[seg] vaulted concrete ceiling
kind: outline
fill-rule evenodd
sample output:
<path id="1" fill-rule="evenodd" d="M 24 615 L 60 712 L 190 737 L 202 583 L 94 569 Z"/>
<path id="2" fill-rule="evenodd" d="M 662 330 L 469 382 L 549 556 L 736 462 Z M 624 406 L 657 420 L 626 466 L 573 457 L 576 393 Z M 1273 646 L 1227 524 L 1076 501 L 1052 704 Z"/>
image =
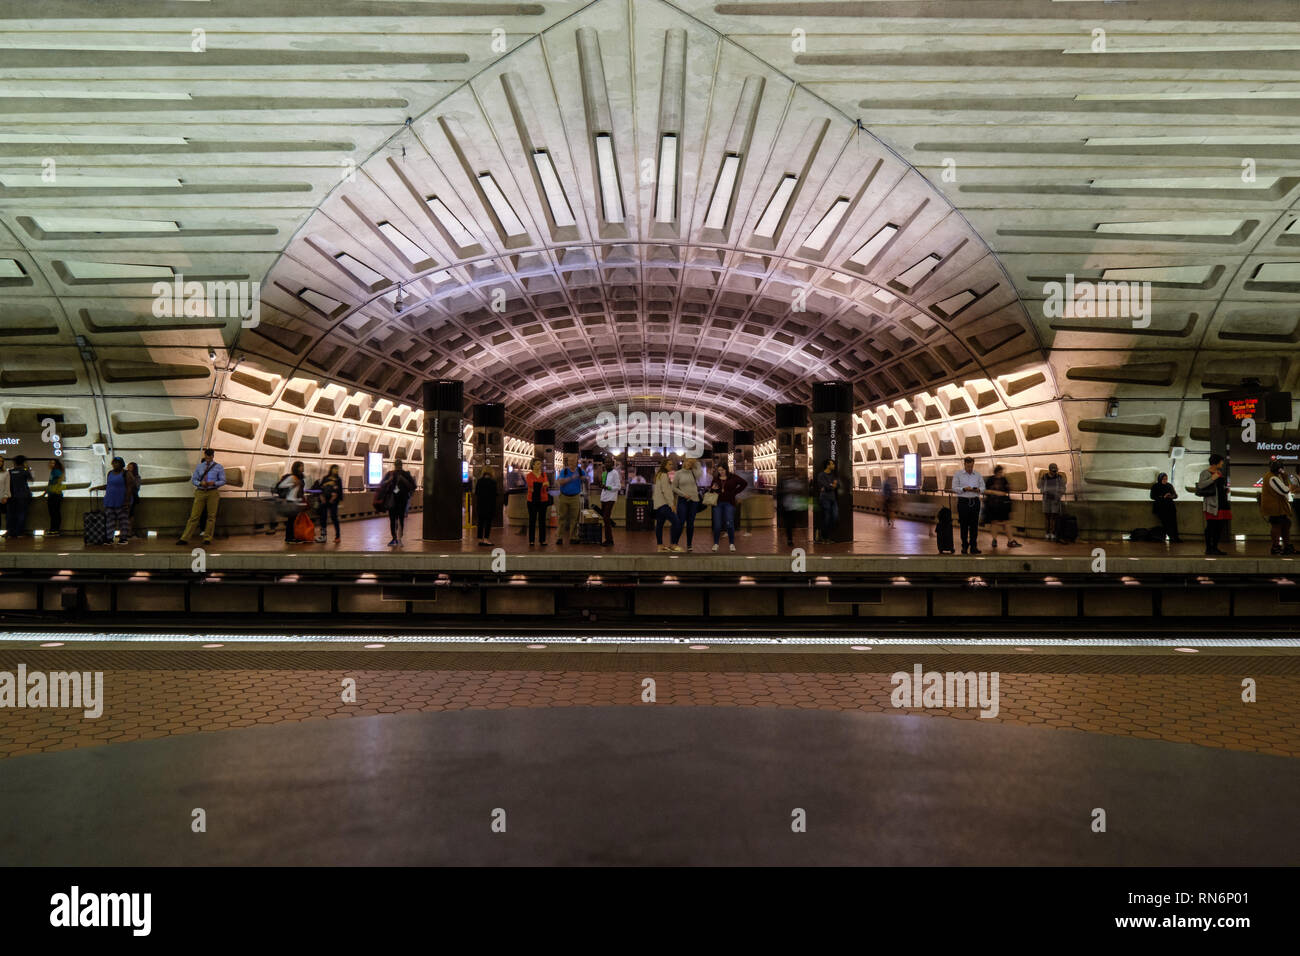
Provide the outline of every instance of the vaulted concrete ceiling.
<path id="1" fill-rule="evenodd" d="M 190 449 L 210 435 L 255 470 L 286 454 L 329 455 L 346 420 L 406 434 L 418 428 L 418 385 L 430 376 L 466 378 L 470 401 L 507 401 L 515 435 L 546 425 L 585 438 L 596 413 L 617 402 L 701 410 L 715 433 L 770 424 L 772 401 L 805 401 L 814 380 L 853 380 L 860 411 L 859 466 L 865 478 L 909 446 L 946 458 L 967 449 L 1032 470 L 1048 455 L 1067 455 L 1072 473 L 1096 491 L 1142 485 L 1173 443 L 1203 443 L 1202 388 L 1251 373 L 1289 387 L 1296 379 L 1300 68 L 1293 3 L 958 0 L 790 3 L 623 0 L 520 2 L 51 2 L 35 8 L 44 19 L 0 19 L 0 219 L 8 230 L 0 261 L 0 400 L 7 415 L 59 399 L 93 431 L 180 468 Z M 153 318 L 152 279 L 169 274 L 262 281 L 262 324 Z M 1152 280 L 1153 321 L 1044 317 L 1044 284 L 1067 276 Z M 206 348 L 242 357 L 241 371 L 221 377 L 206 362 Z"/>

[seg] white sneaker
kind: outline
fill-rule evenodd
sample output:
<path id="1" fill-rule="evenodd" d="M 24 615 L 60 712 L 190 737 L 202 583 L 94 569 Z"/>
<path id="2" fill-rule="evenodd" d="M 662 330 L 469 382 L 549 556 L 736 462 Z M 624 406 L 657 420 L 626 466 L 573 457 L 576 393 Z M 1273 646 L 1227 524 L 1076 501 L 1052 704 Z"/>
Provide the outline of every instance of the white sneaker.
<path id="1" fill-rule="evenodd" d="M 1046 536 L 1046 540 L 1055 540 L 1055 535 L 1049 532 Z"/>
<path id="2" fill-rule="evenodd" d="M 729 544 L 729 549 L 731 552 L 735 552 L 737 547 L 733 544 Z"/>
<path id="3" fill-rule="evenodd" d="M 719 549 L 719 545 L 718 544 L 714 544 L 711 550 L 716 553 Z M 734 551 L 734 546 L 733 549 Z"/>

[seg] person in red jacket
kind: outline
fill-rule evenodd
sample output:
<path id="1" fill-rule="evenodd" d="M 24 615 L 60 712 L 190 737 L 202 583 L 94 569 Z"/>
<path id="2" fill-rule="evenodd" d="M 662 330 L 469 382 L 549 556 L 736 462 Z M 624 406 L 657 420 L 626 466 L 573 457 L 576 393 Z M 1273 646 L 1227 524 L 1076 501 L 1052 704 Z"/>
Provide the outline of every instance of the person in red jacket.
<path id="1" fill-rule="evenodd" d="M 525 475 L 525 481 L 528 511 L 528 523 L 529 545 L 533 545 L 537 538 L 541 546 L 545 546 L 548 514 L 550 503 L 549 482 L 539 459 L 534 459 L 529 470 Z"/>

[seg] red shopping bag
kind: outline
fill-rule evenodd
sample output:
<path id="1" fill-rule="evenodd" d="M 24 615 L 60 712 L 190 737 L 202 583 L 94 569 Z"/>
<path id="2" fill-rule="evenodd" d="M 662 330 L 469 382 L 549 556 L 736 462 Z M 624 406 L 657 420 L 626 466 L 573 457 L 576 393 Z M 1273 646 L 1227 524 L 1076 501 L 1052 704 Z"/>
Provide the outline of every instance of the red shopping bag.
<path id="1" fill-rule="evenodd" d="M 294 538 L 300 541 L 314 541 L 316 534 L 316 529 L 308 511 L 304 510 L 298 514 L 294 520 L 293 529 Z"/>

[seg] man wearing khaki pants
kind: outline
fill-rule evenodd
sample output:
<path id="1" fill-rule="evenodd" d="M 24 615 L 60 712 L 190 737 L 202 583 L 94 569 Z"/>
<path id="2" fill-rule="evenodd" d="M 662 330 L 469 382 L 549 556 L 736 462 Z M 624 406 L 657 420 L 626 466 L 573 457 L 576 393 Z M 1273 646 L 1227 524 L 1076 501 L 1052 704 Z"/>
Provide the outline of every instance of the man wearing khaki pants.
<path id="1" fill-rule="evenodd" d="M 226 476 L 223 467 L 215 461 L 215 453 L 212 448 L 203 449 L 203 457 L 194 470 L 191 481 L 196 489 L 191 513 L 183 533 L 177 540 L 176 544 L 187 544 L 197 530 L 200 517 L 206 508 L 207 518 L 202 540 L 206 544 L 210 543 L 215 531 L 217 511 L 219 502 L 219 490 L 226 482 Z"/>
<path id="2" fill-rule="evenodd" d="M 564 458 L 564 467 L 557 476 L 559 494 L 556 500 L 557 524 L 557 544 L 562 545 L 567 542 L 573 544 L 578 543 L 578 525 L 580 517 L 580 496 L 582 488 L 581 473 L 576 469 L 574 457 L 567 454 Z"/>

